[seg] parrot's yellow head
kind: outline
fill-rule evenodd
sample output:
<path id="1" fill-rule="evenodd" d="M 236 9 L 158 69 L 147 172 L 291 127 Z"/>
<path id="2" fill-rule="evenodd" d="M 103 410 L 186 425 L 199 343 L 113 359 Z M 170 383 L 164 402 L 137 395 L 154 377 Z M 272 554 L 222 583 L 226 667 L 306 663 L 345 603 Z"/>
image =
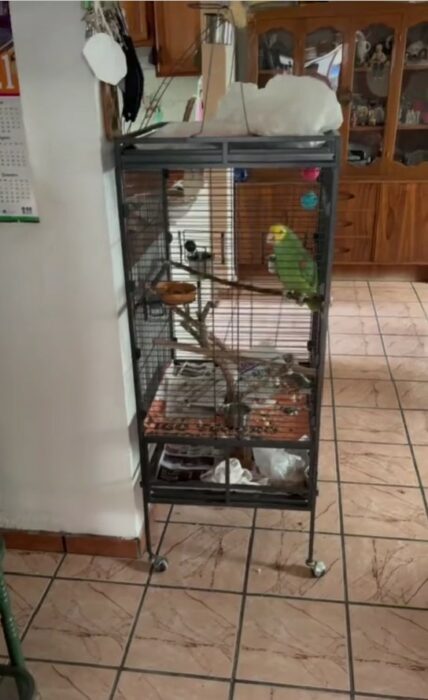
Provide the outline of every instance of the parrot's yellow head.
<path id="1" fill-rule="evenodd" d="M 267 239 L 268 243 L 278 243 L 284 240 L 287 236 L 289 231 L 288 227 L 282 224 L 275 224 L 270 227 Z"/>

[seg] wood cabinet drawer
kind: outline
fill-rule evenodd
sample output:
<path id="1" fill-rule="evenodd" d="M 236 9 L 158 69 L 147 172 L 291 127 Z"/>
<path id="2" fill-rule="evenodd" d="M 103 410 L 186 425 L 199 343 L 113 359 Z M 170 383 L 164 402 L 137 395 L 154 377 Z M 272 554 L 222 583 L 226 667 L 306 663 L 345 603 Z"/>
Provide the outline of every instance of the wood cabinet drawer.
<path id="1" fill-rule="evenodd" d="M 335 238 L 334 263 L 347 262 L 351 263 L 370 262 L 372 255 L 372 238 L 365 237 L 343 236 L 339 236 Z"/>
<path id="2" fill-rule="evenodd" d="M 339 186 L 337 207 L 338 211 L 347 211 L 375 209 L 377 205 L 378 191 L 378 185 L 371 183 L 364 184 L 342 183 Z"/>
<path id="3" fill-rule="evenodd" d="M 349 212 L 338 211 L 336 225 L 336 237 L 342 236 L 349 237 L 357 236 L 360 237 L 372 237 L 374 232 L 375 218 L 375 210 L 356 210 Z"/>

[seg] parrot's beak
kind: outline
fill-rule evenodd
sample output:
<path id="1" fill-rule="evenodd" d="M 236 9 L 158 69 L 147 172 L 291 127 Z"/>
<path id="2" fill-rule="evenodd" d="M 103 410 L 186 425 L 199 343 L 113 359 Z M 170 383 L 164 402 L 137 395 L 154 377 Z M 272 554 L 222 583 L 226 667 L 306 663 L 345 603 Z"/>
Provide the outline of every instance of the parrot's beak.
<path id="1" fill-rule="evenodd" d="M 269 232 L 267 238 L 267 242 L 274 244 L 282 240 L 286 235 L 286 229 L 283 225 L 279 224 L 275 224 L 269 228 Z"/>

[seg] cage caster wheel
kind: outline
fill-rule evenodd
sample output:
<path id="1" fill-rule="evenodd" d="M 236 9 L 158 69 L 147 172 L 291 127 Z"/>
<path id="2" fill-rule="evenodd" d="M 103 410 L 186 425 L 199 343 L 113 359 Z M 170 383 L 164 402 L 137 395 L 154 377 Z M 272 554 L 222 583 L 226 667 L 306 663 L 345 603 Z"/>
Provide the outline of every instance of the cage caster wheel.
<path id="1" fill-rule="evenodd" d="M 162 573 L 166 571 L 168 568 L 168 561 L 165 557 L 159 556 L 155 556 L 152 561 L 153 568 L 154 572 L 158 573 Z"/>
<path id="2" fill-rule="evenodd" d="M 320 578 L 324 576 L 327 570 L 327 568 L 324 562 L 320 561 L 316 561 L 308 563 L 309 568 L 311 569 L 312 575 L 315 578 Z"/>

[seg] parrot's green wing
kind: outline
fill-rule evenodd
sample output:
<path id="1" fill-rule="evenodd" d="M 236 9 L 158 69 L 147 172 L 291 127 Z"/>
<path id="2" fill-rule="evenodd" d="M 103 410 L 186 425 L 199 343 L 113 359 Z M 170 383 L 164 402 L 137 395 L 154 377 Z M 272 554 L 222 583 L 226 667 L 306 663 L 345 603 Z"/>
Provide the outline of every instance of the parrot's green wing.
<path id="1" fill-rule="evenodd" d="M 276 271 L 284 287 L 287 291 L 299 293 L 306 296 L 314 296 L 317 292 L 317 269 L 316 264 L 309 251 L 305 248 L 300 239 L 294 232 L 289 229 L 286 236 L 282 241 L 276 243 L 274 249 Z"/>

